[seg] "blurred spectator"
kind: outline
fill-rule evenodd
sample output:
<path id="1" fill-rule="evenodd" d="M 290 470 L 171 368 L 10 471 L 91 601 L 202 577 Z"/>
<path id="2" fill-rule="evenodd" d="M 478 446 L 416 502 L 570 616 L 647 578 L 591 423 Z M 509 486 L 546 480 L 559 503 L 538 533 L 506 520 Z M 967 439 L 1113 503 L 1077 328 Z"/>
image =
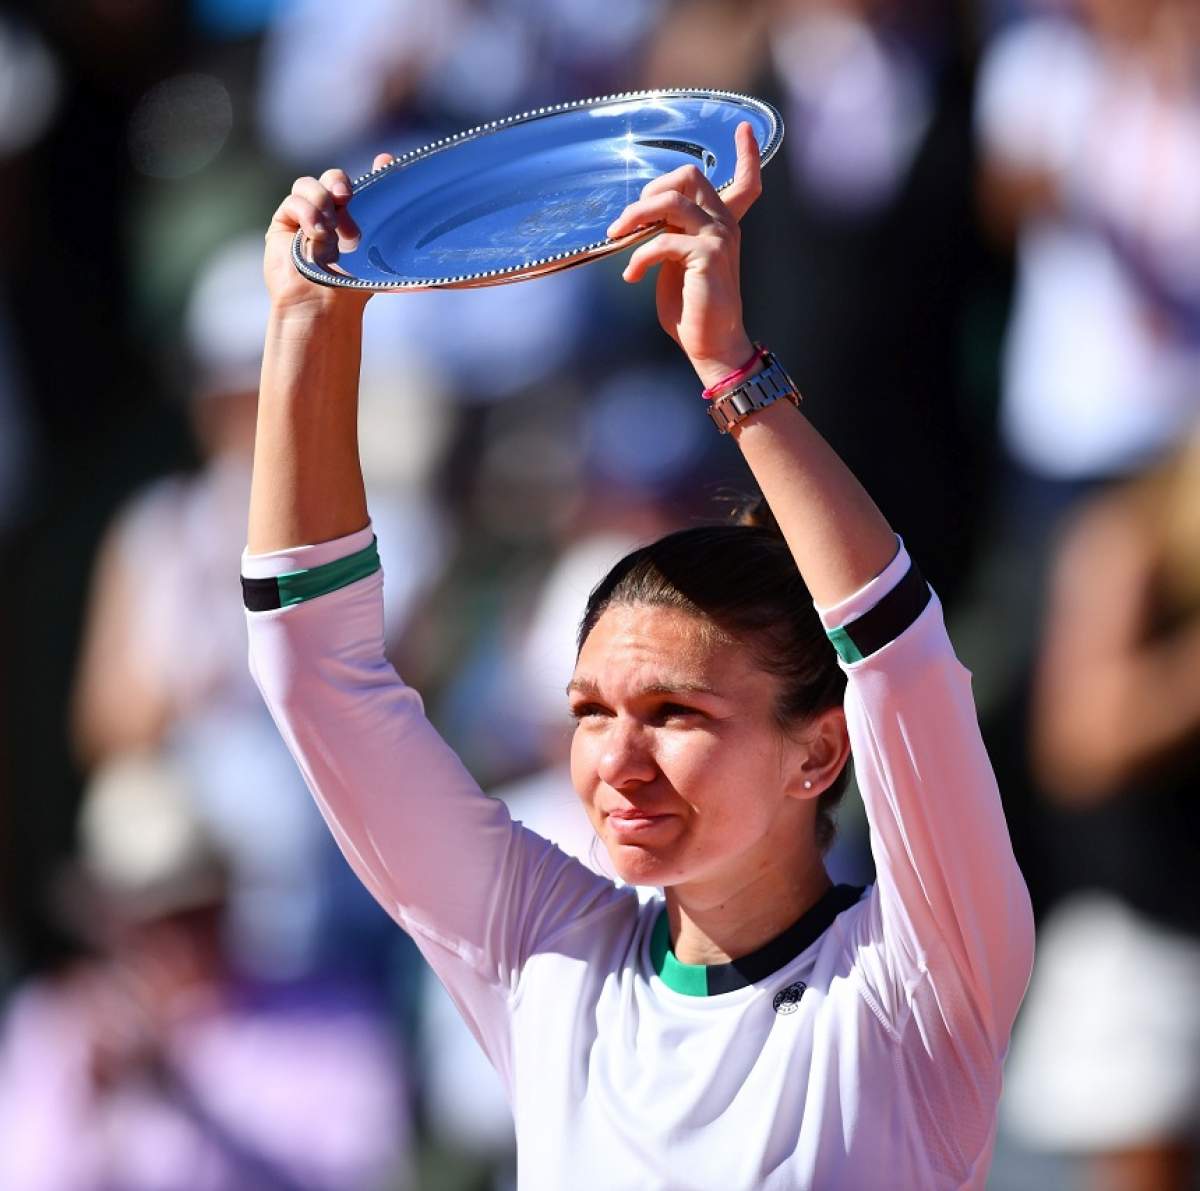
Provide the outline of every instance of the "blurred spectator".
<path id="1" fill-rule="evenodd" d="M 355 169 L 354 158 L 338 162 L 351 172 L 365 172 L 378 145 L 363 146 L 401 121 L 425 70 L 441 62 L 463 17 L 461 0 L 429 5 L 418 0 L 361 0 L 343 13 L 317 0 L 295 0 L 285 15 L 271 26 L 264 48 L 258 112 L 261 139 L 278 157 L 298 163 L 307 174 L 356 148 L 359 168 Z M 317 54 L 323 66 L 318 72 L 311 68 Z"/>
<path id="2" fill-rule="evenodd" d="M 263 139 L 275 152 L 312 170 L 313 163 L 339 160 L 349 171 L 365 172 L 381 145 L 395 152 L 411 147 L 396 138 L 429 140 L 432 127 L 441 135 L 541 105 L 628 88 L 634 50 L 657 16 L 663 0 L 441 0 L 436 5 L 417 0 L 361 0 L 343 12 L 317 0 L 296 0 L 274 25 L 266 44 L 259 114 Z M 321 71 L 311 68 L 319 57 Z"/>
<path id="3" fill-rule="evenodd" d="M 4 798 L 0 842 L 6 849 L 0 871 L 5 912 L 19 934 L 16 951 L 20 965 L 41 962 L 57 948 L 44 908 L 45 872 L 68 849 L 80 782 L 71 762 L 63 714 L 75 662 L 82 597 L 97 534 L 115 499 L 140 480 L 179 460 L 182 442 L 177 420 L 157 401 L 157 387 L 147 383 L 148 344 L 131 338 L 127 315 L 129 261 L 122 236 L 132 173 L 126 143 L 128 117 L 140 94 L 175 63 L 182 41 L 181 5 L 158 0 L 115 4 L 105 0 L 78 0 L 72 3 L 0 3 L 1 42 L 15 24 L 18 48 L 43 64 L 32 70 L 0 50 L 0 90 L 24 137 L 14 155 L 0 159 L 0 215 L 8 232 L 0 268 L 0 288 L 11 368 L 18 387 L 9 394 L 28 433 L 20 483 L 33 487 L 0 557 L 7 580 L 0 598 L 0 622 L 10 627 L 0 640 L 0 672 L 5 684 L 0 731 L 0 786 L 39 796 Z"/>
<path id="4" fill-rule="evenodd" d="M 1018 236 L 1018 291 L 1007 347 L 1003 432 L 1016 463 L 1039 476 L 1062 481 L 1128 473 L 1172 444 L 1200 404 L 1200 340 L 1194 319 L 1170 295 L 1200 296 L 1200 100 L 1195 81 L 1200 24 L 1181 0 L 1153 0 L 1134 6 L 1106 0 L 1079 0 L 1081 23 L 1046 17 L 1016 26 L 995 44 L 984 63 L 979 96 L 979 124 L 985 152 L 982 197 L 995 226 Z"/>
<path id="5" fill-rule="evenodd" d="M 738 91 L 746 91 L 748 80 L 753 78 L 762 59 L 770 5 L 762 0 L 673 0 L 667 7 L 643 53 L 641 85 L 647 87 L 707 87 Z"/>
<path id="6" fill-rule="evenodd" d="M 188 334 L 196 379 L 190 411 L 205 464 L 199 472 L 160 479 L 131 499 L 107 534 L 97 561 L 74 701 L 74 730 L 79 759 L 86 770 L 130 750 L 165 748 L 186 767 L 212 830 L 230 847 L 234 865 L 232 931 L 237 953 L 260 972 L 295 973 L 310 957 L 318 909 L 313 872 L 323 833 L 290 758 L 278 745 L 245 667 L 244 618 L 228 587 L 243 543 L 266 299 L 260 279 L 261 242 L 226 248 L 198 284 L 188 315 Z"/>
<path id="7" fill-rule="evenodd" d="M 1057 557 L 1032 719 L 1035 777 L 1055 803 L 1041 839 L 1062 900 L 1040 931 L 1038 964 L 1014 1044 L 1007 1097 L 1008 1120 L 1016 1135 L 1035 1147 L 1090 1155 L 1095 1163 L 1090 1185 L 1105 1191 L 1184 1191 L 1194 1185 L 1200 1108 L 1200 432 L 1185 451 L 1163 467 L 1087 503 L 1071 522 Z"/>
<path id="8" fill-rule="evenodd" d="M 373 356 L 401 354 L 424 373 L 437 375 L 447 398 L 469 406 L 508 399 L 529 391 L 571 364 L 584 336 L 588 302 L 598 280 L 587 271 L 576 268 L 526 283 L 519 301 L 507 285 L 467 290 L 434 290 L 395 295 L 369 306 L 364 326 L 364 354 L 370 366 Z"/>
<path id="9" fill-rule="evenodd" d="M 976 116 L 982 149 L 981 200 L 993 229 L 1017 242 L 1017 289 L 1005 347 L 1000 428 L 1008 460 L 998 590 L 1008 589 L 1004 648 L 1014 663 L 1027 658 L 1033 617 L 1046 543 L 1057 517 L 1094 484 L 1132 473 L 1171 447 L 1200 409 L 1200 94 L 1196 84 L 1199 20 L 1189 0 L 1150 0 L 1133 6 L 1116 0 L 1077 0 L 1067 13 L 1041 16 L 1013 25 L 993 43 L 982 64 Z"/>
<path id="10" fill-rule="evenodd" d="M 893 201 L 905 181 L 935 113 L 935 72 L 915 39 L 890 23 L 887 4 L 842 0 L 777 0 L 770 36 L 771 57 L 786 90 L 790 129 L 785 148 L 794 176 L 816 204 L 851 218 L 858 212 L 877 210 Z"/>
<path id="11" fill-rule="evenodd" d="M 403 1186 L 408 1140 L 399 1058 L 389 1031 L 376 1015 L 343 995 L 302 996 L 238 984 L 224 961 L 219 929 L 224 899 L 225 859 L 194 813 L 185 781 L 160 761 L 132 756 L 103 769 L 89 788 L 81 820 L 82 865 L 62 899 L 94 953 L 26 985 L 14 995 L 0 1042 L 0 1184 L 8 1191 L 356 1191 Z"/>

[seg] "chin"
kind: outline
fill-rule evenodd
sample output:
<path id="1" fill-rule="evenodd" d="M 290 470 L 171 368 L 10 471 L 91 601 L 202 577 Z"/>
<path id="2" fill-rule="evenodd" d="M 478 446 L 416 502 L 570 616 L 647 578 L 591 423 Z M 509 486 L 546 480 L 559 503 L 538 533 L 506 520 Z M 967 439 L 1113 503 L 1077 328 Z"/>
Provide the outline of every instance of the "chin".
<path id="1" fill-rule="evenodd" d="M 659 887 L 674 883 L 676 876 L 673 865 L 664 858 L 644 848 L 622 844 L 610 844 L 606 847 L 611 869 L 622 882 L 629 885 Z"/>

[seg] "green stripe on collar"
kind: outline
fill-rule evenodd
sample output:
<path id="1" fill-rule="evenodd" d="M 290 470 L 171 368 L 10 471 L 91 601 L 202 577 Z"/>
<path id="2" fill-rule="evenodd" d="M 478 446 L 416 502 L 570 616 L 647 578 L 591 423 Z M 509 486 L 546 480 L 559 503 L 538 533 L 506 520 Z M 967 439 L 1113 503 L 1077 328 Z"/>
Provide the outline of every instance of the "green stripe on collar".
<path id="1" fill-rule="evenodd" d="M 917 620 L 931 598 L 930 589 L 915 564 L 910 564 L 908 572 L 877 604 L 857 619 L 842 627 L 827 631 L 827 635 L 843 662 L 850 664 L 862 661 L 898 637 Z"/>
<path id="2" fill-rule="evenodd" d="M 665 905 L 654 927 L 651 943 L 651 956 L 654 969 L 666 985 L 674 991 L 689 996 L 704 997 L 709 995 L 708 966 L 688 964 L 678 961 L 671 948 L 668 917 Z"/>
<path id="3" fill-rule="evenodd" d="M 249 611 L 266 611 L 299 604 L 337 590 L 372 574 L 380 569 L 377 541 L 373 538 L 369 545 L 356 553 L 313 568 L 286 573 L 276 577 L 255 579 L 243 577 L 241 581 L 245 606 Z"/>
<path id="4" fill-rule="evenodd" d="M 726 963 L 710 965 L 697 965 L 680 962 L 675 956 L 671 946 L 667 909 L 663 907 L 653 927 L 650 944 L 650 955 L 654 971 L 668 988 L 686 996 L 707 997 L 734 991 L 767 979 L 803 952 L 827 930 L 837 916 L 861 899 L 864 888 L 838 885 L 831 888 L 795 923 L 755 952 Z"/>

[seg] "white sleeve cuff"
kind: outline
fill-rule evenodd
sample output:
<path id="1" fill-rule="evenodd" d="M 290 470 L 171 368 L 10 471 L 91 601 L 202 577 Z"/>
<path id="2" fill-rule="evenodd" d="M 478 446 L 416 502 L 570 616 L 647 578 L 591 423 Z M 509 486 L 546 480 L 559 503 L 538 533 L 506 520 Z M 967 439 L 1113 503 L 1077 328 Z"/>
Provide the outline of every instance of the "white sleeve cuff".
<path id="1" fill-rule="evenodd" d="M 253 554 L 247 550 L 242 553 L 241 572 L 246 579 L 265 579 L 312 569 L 354 554 L 370 546 L 374 538 L 372 526 L 369 522 L 366 527 L 352 534 L 320 543 L 290 547 L 282 550 Z"/>
<path id="2" fill-rule="evenodd" d="M 817 606 L 817 610 L 823 625 L 827 631 L 840 628 L 860 618 L 878 603 L 904 578 L 912 564 L 901 538 L 897 537 L 898 550 L 892 560 L 882 572 L 859 589 L 835 604 L 825 608 Z"/>

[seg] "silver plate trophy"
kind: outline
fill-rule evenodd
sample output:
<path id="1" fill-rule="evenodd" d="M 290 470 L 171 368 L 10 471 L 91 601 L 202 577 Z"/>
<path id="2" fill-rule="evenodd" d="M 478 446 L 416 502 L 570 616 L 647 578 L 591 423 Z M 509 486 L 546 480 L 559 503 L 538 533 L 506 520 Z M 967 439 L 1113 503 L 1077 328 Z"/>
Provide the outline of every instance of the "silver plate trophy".
<path id="1" fill-rule="evenodd" d="M 685 164 L 696 164 L 719 190 L 732 183 L 736 160 L 734 129 L 745 120 L 752 125 L 763 165 L 773 157 L 783 138 L 783 123 L 776 109 L 758 99 L 730 92 L 676 89 L 621 94 L 541 108 L 484 125 L 420 148 L 353 182 L 349 210 L 363 235 L 353 251 L 340 253 L 333 267 L 314 259 L 311 243 L 299 232 L 293 244 L 293 262 L 307 278 L 326 285 L 383 291 L 479 287 L 520 281 L 598 259 L 650 238 L 660 227 L 642 228 L 617 240 L 606 239 L 606 228 L 648 182 Z"/>

